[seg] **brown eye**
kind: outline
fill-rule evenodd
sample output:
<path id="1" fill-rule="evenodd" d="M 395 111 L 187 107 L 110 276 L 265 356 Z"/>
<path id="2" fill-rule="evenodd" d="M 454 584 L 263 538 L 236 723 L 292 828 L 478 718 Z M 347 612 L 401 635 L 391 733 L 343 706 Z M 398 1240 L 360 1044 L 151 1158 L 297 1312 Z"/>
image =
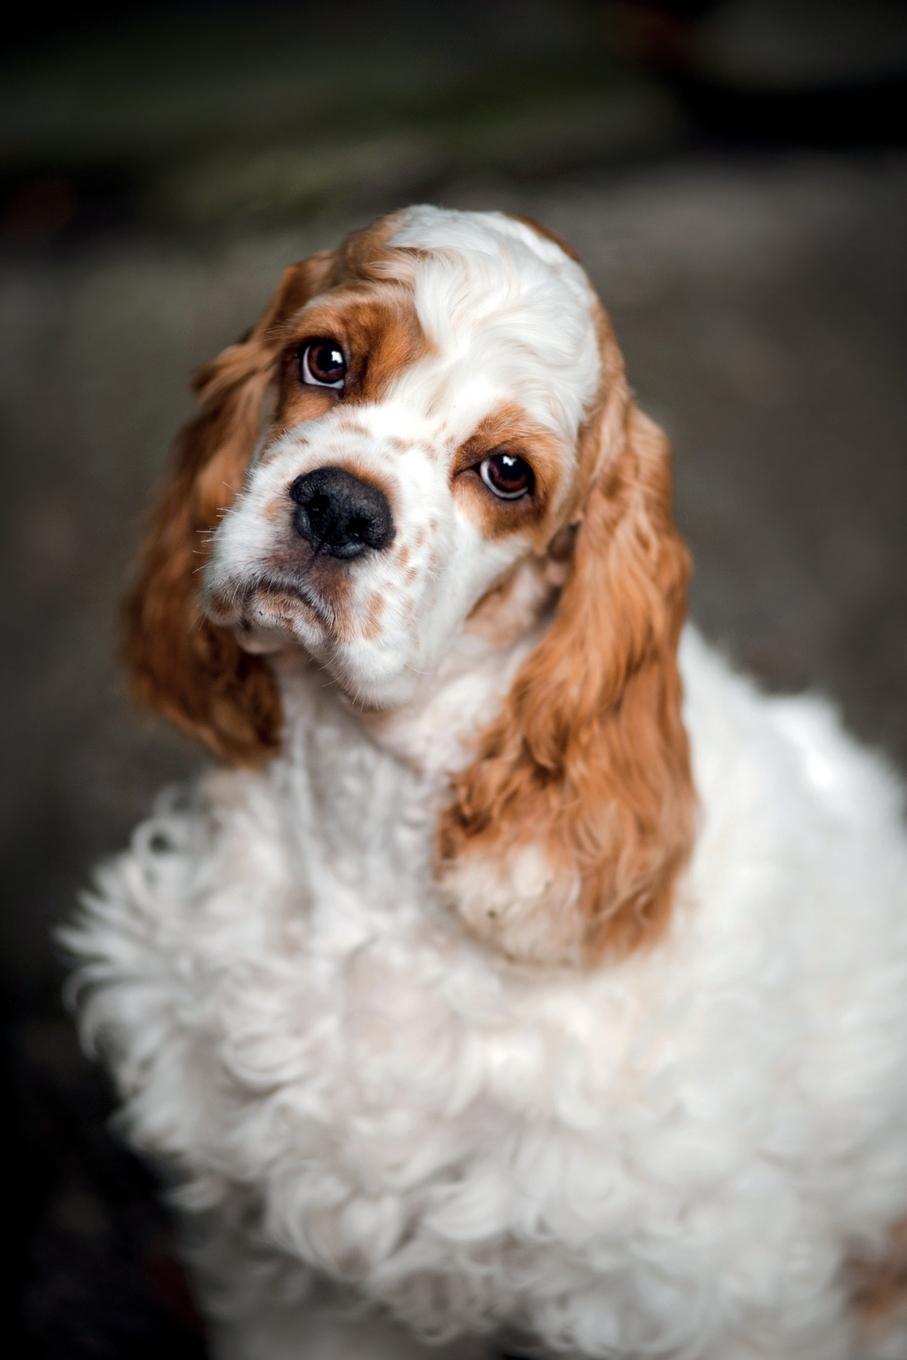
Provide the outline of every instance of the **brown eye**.
<path id="1" fill-rule="evenodd" d="M 530 466 L 525 460 L 518 456 L 502 452 L 498 452 L 485 458 L 479 466 L 479 474 L 485 485 L 500 499 L 515 500 L 531 493 L 534 485 L 534 475 Z"/>
<path id="2" fill-rule="evenodd" d="M 346 360 L 342 349 L 338 343 L 328 338 L 319 338 L 307 342 L 300 350 L 299 365 L 300 380 L 305 384 L 338 389 L 343 387 L 347 372 Z"/>

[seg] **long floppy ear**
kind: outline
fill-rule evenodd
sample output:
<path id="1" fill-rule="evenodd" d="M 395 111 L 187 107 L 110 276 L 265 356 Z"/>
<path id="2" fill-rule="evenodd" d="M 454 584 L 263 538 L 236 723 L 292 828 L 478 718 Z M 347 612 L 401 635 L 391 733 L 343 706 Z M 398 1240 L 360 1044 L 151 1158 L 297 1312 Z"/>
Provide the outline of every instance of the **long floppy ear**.
<path id="1" fill-rule="evenodd" d="M 626 954 L 657 939 L 669 917 L 674 882 L 691 844 L 694 803 L 676 654 L 685 607 L 690 561 L 672 522 L 669 445 L 661 431 L 640 412 L 628 395 L 619 353 L 603 317 L 600 326 L 605 364 L 604 393 L 579 442 L 581 479 L 572 566 L 550 628 L 518 672 L 500 715 L 483 734 L 475 760 L 453 779 L 453 798 L 440 821 L 438 882 L 469 928 L 512 958 L 534 962 L 579 963 Z"/>
<path id="2" fill-rule="evenodd" d="M 200 569 L 204 565 L 210 533 L 239 490 L 259 435 L 264 402 L 281 344 L 280 324 L 326 285 L 332 258 L 327 252 L 286 268 L 275 296 L 249 334 L 198 372 L 193 384 L 201 408 L 176 438 L 169 475 L 156 503 L 140 553 L 136 581 L 124 604 L 123 653 L 136 701 L 159 711 L 181 728 L 202 740 L 217 757 L 239 763 L 255 762 L 277 746 L 280 721 L 279 699 L 270 670 L 261 658 L 242 651 L 231 632 L 214 625 L 202 615 L 199 604 Z"/>

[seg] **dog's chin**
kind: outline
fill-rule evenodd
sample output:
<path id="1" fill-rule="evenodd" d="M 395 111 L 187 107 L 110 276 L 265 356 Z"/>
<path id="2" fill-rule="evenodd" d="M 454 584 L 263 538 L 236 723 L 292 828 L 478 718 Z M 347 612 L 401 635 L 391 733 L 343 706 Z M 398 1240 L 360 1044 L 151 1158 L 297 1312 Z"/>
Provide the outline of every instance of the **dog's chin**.
<path id="1" fill-rule="evenodd" d="M 419 686 L 419 677 L 403 660 L 350 631 L 328 603 L 302 585 L 271 582 L 204 598 L 205 615 L 216 625 L 230 628 L 244 651 L 261 655 L 300 653 L 316 663 L 353 707 L 369 713 L 398 708 L 410 702 Z"/>
<path id="2" fill-rule="evenodd" d="M 350 706 L 362 714 L 378 714 L 397 711 L 410 705 L 418 696 L 421 686 L 419 678 L 403 669 L 377 676 L 371 667 L 354 665 L 346 658 L 335 658 L 325 668 L 334 680 L 338 689 L 344 696 Z"/>

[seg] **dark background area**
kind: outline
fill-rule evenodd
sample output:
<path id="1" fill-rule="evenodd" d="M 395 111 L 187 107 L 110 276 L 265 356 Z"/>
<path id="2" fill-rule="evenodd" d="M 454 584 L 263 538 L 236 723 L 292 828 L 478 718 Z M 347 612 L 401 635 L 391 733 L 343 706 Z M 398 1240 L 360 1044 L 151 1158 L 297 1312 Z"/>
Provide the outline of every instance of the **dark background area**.
<path id="1" fill-rule="evenodd" d="M 6 156 L 0 174 L 0 376 L 4 745 L 2 969 L 4 1044 L 16 1142 L 8 1163 L 16 1354 L 32 1357 L 203 1357 L 203 1343 L 149 1179 L 108 1133 L 109 1093 L 81 1057 L 59 999 L 63 969 L 51 931 L 71 910 L 97 859 L 122 845 L 158 787 L 194 769 L 201 756 L 163 727 L 130 711 L 115 663 L 116 608 L 153 483 L 174 430 L 189 408 L 185 376 L 250 324 L 286 264 L 389 209 L 417 199 L 532 214 L 577 247 L 614 318 L 639 398 L 675 440 L 678 517 L 697 562 L 691 609 L 706 631 L 771 688 L 819 688 L 836 697 L 853 728 L 907 766 L 905 591 L 907 280 L 907 25 L 902 4 L 766 0 L 630 3 L 560 0 L 248 5 L 194 3 L 37 8 L 6 19 L 0 90 Z"/>

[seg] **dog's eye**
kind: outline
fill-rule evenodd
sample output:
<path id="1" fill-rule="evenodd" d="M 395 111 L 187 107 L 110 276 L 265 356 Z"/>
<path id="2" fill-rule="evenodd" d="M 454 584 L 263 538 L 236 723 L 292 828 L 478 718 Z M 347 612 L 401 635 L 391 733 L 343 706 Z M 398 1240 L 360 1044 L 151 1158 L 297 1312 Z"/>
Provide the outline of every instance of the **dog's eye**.
<path id="1" fill-rule="evenodd" d="M 342 349 L 338 343 L 328 338 L 319 338 L 307 342 L 301 348 L 299 354 L 299 371 L 302 384 L 341 389 L 344 385 L 347 370 L 346 360 Z"/>
<path id="2" fill-rule="evenodd" d="M 509 500 L 517 500 L 531 493 L 534 485 L 534 475 L 530 466 L 525 460 L 518 456 L 503 452 L 497 452 L 485 458 L 478 467 L 482 481 L 499 498 Z"/>

